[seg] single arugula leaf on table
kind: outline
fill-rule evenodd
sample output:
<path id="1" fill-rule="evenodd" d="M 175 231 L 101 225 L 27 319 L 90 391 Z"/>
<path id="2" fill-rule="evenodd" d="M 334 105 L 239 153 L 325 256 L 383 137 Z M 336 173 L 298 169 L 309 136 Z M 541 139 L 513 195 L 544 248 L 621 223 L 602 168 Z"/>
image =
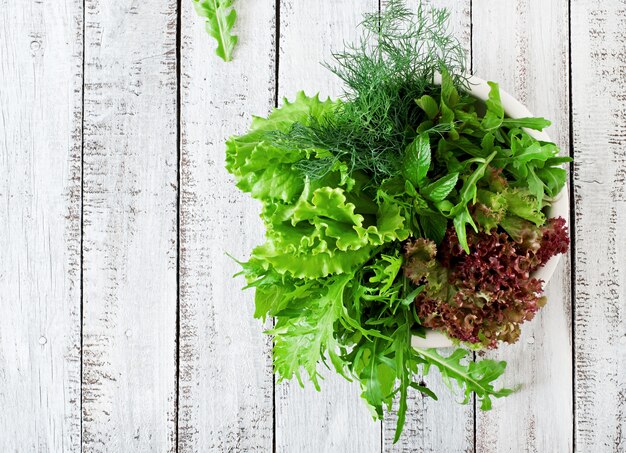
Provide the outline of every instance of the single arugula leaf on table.
<path id="1" fill-rule="evenodd" d="M 232 34 L 232 30 L 238 15 L 232 5 L 234 0 L 193 0 L 195 9 L 198 15 L 206 19 L 206 27 L 207 33 L 217 41 L 217 47 L 215 53 L 226 62 L 231 61 L 233 56 L 234 49 L 238 41 L 238 37 Z"/>

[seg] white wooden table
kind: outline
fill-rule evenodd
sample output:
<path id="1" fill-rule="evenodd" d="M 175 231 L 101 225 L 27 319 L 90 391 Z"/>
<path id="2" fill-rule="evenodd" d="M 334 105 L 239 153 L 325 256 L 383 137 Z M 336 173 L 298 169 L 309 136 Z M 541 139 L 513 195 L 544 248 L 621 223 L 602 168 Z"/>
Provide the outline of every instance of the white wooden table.
<path id="1" fill-rule="evenodd" d="M 246 129 L 252 113 L 264 115 L 283 97 L 293 97 L 297 89 L 338 96 L 341 86 L 318 62 L 352 38 L 362 13 L 379 9 L 379 0 L 238 0 L 240 44 L 232 64 L 218 60 L 190 1 L 164 0 L 0 0 L 0 452 L 382 452 L 626 452 L 626 4 L 621 0 L 433 0 L 432 4 L 451 7 L 454 28 L 470 53 L 472 71 L 483 78 L 498 81 L 537 114 L 554 120 L 549 132 L 562 149 L 576 158 L 572 174 L 572 252 L 548 287 L 549 304 L 524 331 L 520 342 L 487 355 L 510 362 L 505 383 L 525 385 L 515 396 L 497 401 L 491 413 L 460 405 L 444 390 L 438 403 L 413 395 L 405 435 L 393 446 L 394 415 L 383 424 L 372 421 L 354 386 L 329 375 L 320 394 L 292 383 L 274 384 L 268 339 L 252 316 L 252 293 L 239 291 L 243 282 L 230 280 L 237 267 L 223 252 L 241 257 L 263 238 L 257 205 L 236 190 L 224 169 L 224 139 Z M 439 391 L 437 375 L 426 380 Z"/>

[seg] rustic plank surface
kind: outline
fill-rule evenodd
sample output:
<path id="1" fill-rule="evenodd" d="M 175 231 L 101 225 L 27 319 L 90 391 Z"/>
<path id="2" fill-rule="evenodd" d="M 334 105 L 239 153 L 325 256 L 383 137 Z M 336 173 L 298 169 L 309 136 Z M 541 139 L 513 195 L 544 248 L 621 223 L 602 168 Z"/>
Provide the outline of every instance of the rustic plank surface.
<path id="1" fill-rule="evenodd" d="M 466 405 L 459 405 L 460 396 L 452 394 L 441 380 L 438 370 L 431 370 L 430 375 L 423 380 L 438 396 L 439 400 L 435 401 L 415 390 L 409 393 L 408 410 L 403 437 L 394 445 L 393 442 L 397 418 L 394 413 L 388 413 L 383 423 L 384 431 L 383 452 L 470 452 L 474 452 L 474 410 L 473 403 Z M 424 7 L 447 8 L 450 12 L 450 28 L 463 46 L 468 56 L 467 69 L 471 70 L 471 0 L 431 0 L 423 3 Z M 408 5 L 417 8 L 420 2 L 413 0 Z"/>
<path id="2" fill-rule="evenodd" d="M 572 98 L 574 154 L 576 159 L 574 167 L 574 193 L 576 213 L 575 280 L 576 303 L 574 324 L 575 352 L 575 441 L 578 452 L 626 452 L 626 241 L 624 237 L 626 225 L 626 6 L 622 1 L 612 0 L 602 1 L 572 0 Z"/>
<path id="3" fill-rule="evenodd" d="M 570 270 L 568 259 L 563 259 L 547 287 L 548 304 L 533 320 L 522 327 L 522 335 L 517 343 L 486 354 L 489 358 L 507 361 L 508 365 L 503 382 L 510 386 L 521 384 L 523 389 L 508 398 L 495 401 L 493 410 L 488 412 L 477 411 L 476 452 L 572 452 L 572 391 Z M 569 154 L 568 17 L 568 1 L 562 0 L 547 3 L 522 0 L 506 0 L 495 2 L 475 2 L 473 6 L 473 65 L 475 73 L 482 78 L 498 81 L 501 88 L 515 96 L 536 115 L 548 118 L 554 123 L 547 131 L 553 141 L 559 145 L 563 154 Z"/>
<path id="4" fill-rule="evenodd" d="M 249 126 L 252 114 L 266 115 L 275 102 L 275 0 L 247 2 L 239 10 L 237 30 L 240 40 L 233 62 L 224 63 L 213 54 L 214 42 L 207 35 L 190 2 L 184 2 L 182 26 L 181 73 L 181 206 L 180 229 L 180 371 L 179 452 L 271 451 L 273 440 L 273 382 L 270 338 L 262 334 L 263 324 L 254 318 L 253 291 L 242 292 L 243 278 L 231 279 L 239 267 L 226 253 L 243 260 L 264 239 L 258 204 L 237 189 L 224 167 L 225 141 L 230 134 L 243 133 Z"/>
<path id="5" fill-rule="evenodd" d="M 622 238 L 626 225 L 626 7 L 622 0 L 517 0 L 481 1 L 430 0 L 424 4 L 451 9 L 453 29 L 472 55 L 470 67 L 479 77 L 495 80 L 537 114 L 554 120 L 548 132 L 565 154 L 573 150 L 574 255 L 563 260 L 547 289 L 549 304 L 524 330 L 520 343 L 486 355 L 510 362 L 504 383 L 525 385 L 516 395 L 495 402 L 493 412 L 475 412 L 473 405 L 459 406 L 434 372 L 424 380 L 441 398 L 437 403 L 414 393 L 401 442 L 392 445 L 395 415 L 390 412 L 383 424 L 374 422 L 359 396 L 359 388 L 328 372 L 320 392 L 291 383 L 274 384 L 270 342 L 260 322 L 252 318 L 252 292 L 240 292 L 243 281 L 230 279 L 238 267 L 224 253 L 243 258 L 264 236 L 257 205 L 236 189 L 224 169 L 224 139 L 247 128 L 252 114 L 264 115 L 285 96 L 292 99 L 298 90 L 332 96 L 341 94 L 341 83 L 319 63 L 356 36 L 355 27 L 364 13 L 384 8 L 387 0 L 262 0 L 237 3 L 239 43 L 233 63 L 219 61 L 190 1 L 164 0 L 105 2 L 100 0 L 0 1 L 0 417 L 0 450 L 26 452 L 157 451 L 360 452 L 626 452 L 626 242 Z"/>
<path id="6" fill-rule="evenodd" d="M 357 453 L 379 452 L 381 447 L 381 424 L 373 421 L 369 411 L 360 399 L 358 385 L 348 382 L 331 372 L 325 372 L 321 392 L 317 393 L 311 384 L 301 389 L 296 382 L 278 384 L 276 390 L 276 451 L 281 453 L 300 452 L 334 452 Z M 332 51 L 343 47 L 343 42 L 355 39 L 357 35 L 356 26 L 361 20 L 364 12 L 377 12 L 378 2 L 370 0 L 324 0 L 315 2 L 301 1 L 282 1 L 280 5 L 280 39 L 278 91 L 279 98 L 287 97 L 293 99 L 297 91 L 304 90 L 309 96 L 319 92 L 323 97 L 330 96 L 335 97 L 341 94 L 341 85 L 338 79 L 321 65 L 320 61 L 330 61 Z"/>
<path id="7" fill-rule="evenodd" d="M 82 60 L 82 1 L 68 0 L 47 4 L 31 1 L 0 3 L 0 452 L 76 451 L 80 449 L 80 208 Z"/>
<path id="8" fill-rule="evenodd" d="M 84 307 L 83 312 L 83 451 L 176 451 L 176 372 L 177 246 L 177 190 L 176 31 L 177 19 L 176 0 L 158 0 L 111 2 L 88 0 L 86 4 L 85 34 L 83 262 Z"/>

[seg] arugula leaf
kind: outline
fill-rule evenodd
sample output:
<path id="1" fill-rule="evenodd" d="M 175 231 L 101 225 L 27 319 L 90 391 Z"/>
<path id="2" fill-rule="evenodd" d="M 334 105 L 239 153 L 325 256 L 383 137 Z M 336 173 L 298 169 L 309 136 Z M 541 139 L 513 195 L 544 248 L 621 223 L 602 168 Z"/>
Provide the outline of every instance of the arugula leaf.
<path id="1" fill-rule="evenodd" d="M 526 117 L 524 118 L 518 118 L 514 119 L 510 118 L 504 118 L 502 121 L 502 126 L 512 128 L 526 128 L 541 131 L 552 124 L 550 121 L 544 118 L 538 117 Z"/>
<path id="2" fill-rule="evenodd" d="M 363 361 L 362 369 L 358 374 L 363 391 L 361 396 L 374 408 L 377 417 L 381 418 L 383 415 L 383 406 L 392 392 L 396 377 L 396 373 L 394 369 L 389 363 L 384 354 L 387 344 L 378 338 L 362 346 L 362 353 L 359 358 Z"/>
<path id="3" fill-rule="evenodd" d="M 462 210 L 455 215 L 453 219 L 453 224 L 457 234 L 460 244 L 465 252 L 469 254 L 469 247 L 467 241 L 466 225 L 470 224 L 477 233 L 478 229 L 475 223 L 466 206 Z"/>
<path id="4" fill-rule="evenodd" d="M 485 159 L 477 158 L 468 160 L 464 163 L 468 164 L 478 162 L 479 164 L 475 170 L 467 177 L 460 192 L 460 209 L 462 209 L 462 205 L 466 205 L 475 202 L 477 190 L 477 182 L 483 177 L 488 166 L 491 161 L 495 156 L 496 152 L 494 152 Z"/>
<path id="5" fill-rule="evenodd" d="M 540 161 L 544 162 L 551 157 L 555 156 L 558 151 L 553 143 L 548 143 L 543 145 L 538 142 L 534 142 L 522 149 L 508 160 L 513 164 L 519 166 L 526 164 L 532 161 Z"/>
<path id="6" fill-rule="evenodd" d="M 369 283 L 381 283 L 380 290 L 379 288 L 380 293 L 384 293 L 390 289 L 394 282 L 401 268 L 403 260 L 399 253 L 394 254 L 396 255 L 392 255 L 380 254 L 380 261 L 377 261 L 378 266 L 372 267 L 375 271 L 373 276 L 369 278 Z"/>
<path id="7" fill-rule="evenodd" d="M 237 17 L 237 13 L 232 7 L 233 0 L 193 0 L 196 12 L 200 16 L 206 18 L 206 27 L 207 33 L 217 41 L 217 47 L 215 53 L 222 59 L 227 62 L 232 60 L 233 51 L 238 41 L 238 37 L 232 34 L 232 29 Z"/>
<path id="8" fill-rule="evenodd" d="M 425 289 L 424 285 L 417 287 L 413 290 L 403 299 L 402 298 L 401 304 L 408 307 L 410 305 L 414 302 L 416 297 Z"/>
<path id="9" fill-rule="evenodd" d="M 505 388 L 496 391 L 492 382 L 502 375 L 506 366 L 506 362 L 498 362 L 486 359 L 477 362 L 469 361 L 468 365 L 464 365 L 460 362 L 467 356 L 468 351 L 461 349 L 456 349 L 448 358 L 439 354 L 436 349 L 417 349 L 418 354 L 423 357 L 425 364 L 424 371 L 426 375 L 431 365 L 437 367 L 442 375 L 446 384 L 451 388 L 451 380 L 455 380 L 464 391 L 464 403 L 469 403 L 473 391 L 479 399 L 482 410 L 488 410 L 492 408 L 491 397 L 499 398 L 510 395 L 516 390 Z"/>
<path id="10" fill-rule="evenodd" d="M 429 119 L 432 120 L 436 117 L 439 112 L 439 107 L 436 101 L 432 97 L 428 95 L 423 95 L 420 99 L 416 100 L 417 105 L 424 111 Z"/>
<path id="11" fill-rule="evenodd" d="M 486 101 L 487 111 L 482 121 L 482 126 L 486 131 L 496 129 L 502 125 L 504 118 L 504 109 L 501 102 L 500 97 L 498 84 L 493 82 L 487 82 L 491 88 L 488 96 L 488 100 Z"/>
<path id="12" fill-rule="evenodd" d="M 451 75 L 447 68 L 443 67 L 441 69 L 441 76 L 442 80 L 441 85 L 441 102 L 451 109 L 455 108 L 459 100 L 459 94 Z"/>
<path id="13" fill-rule="evenodd" d="M 556 157 L 550 158 L 545 161 L 545 166 L 548 167 L 554 167 L 552 166 L 559 168 L 560 165 L 565 163 L 569 163 L 573 161 L 574 160 L 570 157 L 566 156 L 558 156 Z"/>
<path id="14" fill-rule="evenodd" d="M 544 183 L 545 192 L 551 197 L 556 197 L 565 184 L 567 180 L 567 173 L 564 168 L 558 167 L 548 166 L 546 161 L 546 167 L 535 169 L 536 176 Z M 569 162 L 572 159 L 567 158 Z"/>

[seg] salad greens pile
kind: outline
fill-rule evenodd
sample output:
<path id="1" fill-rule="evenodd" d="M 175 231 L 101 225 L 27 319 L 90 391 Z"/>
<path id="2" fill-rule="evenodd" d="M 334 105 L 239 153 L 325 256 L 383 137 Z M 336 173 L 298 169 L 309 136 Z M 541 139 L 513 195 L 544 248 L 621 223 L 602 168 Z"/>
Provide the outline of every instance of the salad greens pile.
<path id="1" fill-rule="evenodd" d="M 322 366 L 360 384 L 363 397 L 378 418 L 398 400 L 397 441 L 404 425 L 408 392 L 414 389 L 436 399 L 436 395 L 414 377 L 436 367 L 451 388 L 456 383 L 468 402 L 474 392 L 482 409 L 490 409 L 493 399 L 511 394 L 512 389 L 496 389 L 494 382 L 503 374 L 506 363 L 490 360 L 470 361 L 464 348 L 446 356 L 433 349 L 413 349 L 410 338 L 424 335 L 426 327 L 440 329 L 458 342 L 474 347 L 496 347 L 499 341 L 515 342 L 522 322 L 531 318 L 543 303 L 540 283 L 530 274 L 555 254 L 568 250 L 564 223 L 547 220 L 543 211 L 564 186 L 566 175 L 555 144 L 534 140 L 523 128 L 540 130 L 550 124 L 542 118 L 509 119 L 504 114 L 497 84 L 492 83 L 488 102 L 482 103 L 468 95 L 462 47 L 448 32 L 446 10 L 408 10 L 400 0 L 392 0 L 384 13 L 367 16 L 363 22 L 364 34 L 360 42 L 335 55 L 335 66 L 328 67 L 345 82 L 346 90 L 342 100 L 323 100 L 300 93 L 265 118 L 255 117 L 248 132 L 227 140 L 227 170 L 233 174 L 239 188 L 261 202 L 267 241 L 253 250 L 250 259 L 241 265 L 249 287 L 256 289 L 255 317 L 274 317 L 274 366 L 280 379 L 308 377 L 319 390 Z M 441 84 L 433 82 L 440 73 Z"/>

